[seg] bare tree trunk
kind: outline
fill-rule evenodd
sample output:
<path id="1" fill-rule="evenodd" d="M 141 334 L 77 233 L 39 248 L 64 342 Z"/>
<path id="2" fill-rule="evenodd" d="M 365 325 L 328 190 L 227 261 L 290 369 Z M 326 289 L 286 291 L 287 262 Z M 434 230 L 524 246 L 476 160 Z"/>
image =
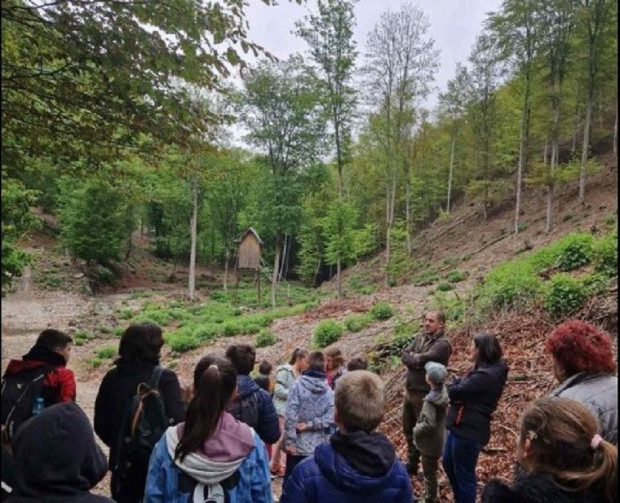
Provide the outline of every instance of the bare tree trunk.
<path id="1" fill-rule="evenodd" d="M 592 93 L 588 92 L 588 101 L 586 107 L 586 112 L 582 148 L 580 172 L 578 201 L 583 204 L 585 200 L 585 193 L 587 170 L 587 163 L 589 151 L 590 135 L 592 111 L 593 104 L 592 101 Z"/>
<path id="2" fill-rule="evenodd" d="M 389 276 L 390 254 L 391 236 L 390 229 L 391 231 L 390 212 L 391 205 L 390 198 L 390 185 L 389 181 L 386 181 L 386 249 L 385 272 L 385 285 L 389 287 Z"/>
<path id="3" fill-rule="evenodd" d="M 451 206 L 451 198 L 453 178 L 454 161 L 455 153 L 456 138 L 456 134 L 453 134 L 451 150 L 451 153 L 449 169 L 449 176 L 448 183 L 447 198 L 446 211 L 449 215 Z"/>
<path id="4" fill-rule="evenodd" d="M 549 174 L 550 181 L 547 186 L 548 191 L 547 194 L 547 202 L 546 221 L 545 232 L 548 233 L 553 229 L 553 199 L 555 182 L 554 181 L 555 169 L 557 165 L 559 148 L 557 137 L 552 140 Z"/>
<path id="5" fill-rule="evenodd" d="M 618 104 L 616 101 L 616 111 L 614 128 L 613 147 L 613 153 L 616 158 L 616 167 L 617 165 L 617 153 L 618 123 Z"/>
<path id="6" fill-rule="evenodd" d="M 389 201 L 387 228 L 386 251 L 386 273 L 385 278 L 387 287 L 390 287 L 390 274 L 389 269 L 391 257 L 391 229 L 393 225 L 394 218 L 396 191 L 396 174 L 392 173 L 391 187 L 389 186 L 388 202 Z"/>
<path id="7" fill-rule="evenodd" d="M 278 283 L 282 280 L 284 269 L 285 264 L 287 259 L 287 253 L 289 238 L 289 234 L 285 232 L 284 240 L 282 256 L 281 258 L 279 271 L 278 274 Z"/>
<path id="8" fill-rule="evenodd" d="M 227 292 L 228 275 L 230 250 L 229 249 L 227 245 L 225 252 L 224 277 L 223 275 L 223 290 Z"/>
<path id="9" fill-rule="evenodd" d="M 577 139 L 580 123 L 580 112 L 581 110 L 579 104 L 577 104 L 576 109 L 576 118 L 574 130 L 572 138 L 571 153 L 573 155 L 576 151 L 576 147 Z"/>
<path id="10" fill-rule="evenodd" d="M 521 123 L 520 134 L 519 154 L 517 175 L 516 190 L 515 218 L 514 227 L 514 233 L 518 235 L 519 229 L 521 207 L 523 171 L 524 172 L 526 164 L 527 148 L 527 141 L 529 133 L 529 123 L 530 105 L 529 96 L 530 92 L 529 73 L 529 67 L 526 76 L 526 91 L 524 99 L 524 105 Z"/>
<path id="11" fill-rule="evenodd" d="M 276 233 L 275 250 L 275 255 L 272 276 L 271 293 L 271 297 L 272 307 L 276 307 L 276 290 L 278 282 L 278 274 L 280 261 L 281 249 L 281 237 L 280 232 Z"/>
<path id="12" fill-rule="evenodd" d="M 338 258 L 337 265 L 337 298 L 340 299 L 342 298 L 342 291 L 341 264 L 341 260 L 342 259 Z"/>
<path id="13" fill-rule="evenodd" d="M 410 185 L 407 179 L 405 182 L 406 206 L 406 228 L 407 250 L 408 256 L 411 256 L 413 246 L 412 242 L 411 229 L 411 194 Z"/>
<path id="14" fill-rule="evenodd" d="M 192 180 L 192 189 L 193 209 L 192 216 L 190 220 L 191 244 L 190 249 L 189 280 L 189 297 L 191 301 L 195 300 L 196 253 L 197 233 L 198 194 L 198 181 L 197 176 L 194 176 Z"/>
<path id="15" fill-rule="evenodd" d="M 315 269 L 314 276 L 313 284 L 316 285 L 317 278 L 320 270 L 321 264 L 321 259 L 319 255 L 319 258 L 317 262 L 317 265 Z"/>

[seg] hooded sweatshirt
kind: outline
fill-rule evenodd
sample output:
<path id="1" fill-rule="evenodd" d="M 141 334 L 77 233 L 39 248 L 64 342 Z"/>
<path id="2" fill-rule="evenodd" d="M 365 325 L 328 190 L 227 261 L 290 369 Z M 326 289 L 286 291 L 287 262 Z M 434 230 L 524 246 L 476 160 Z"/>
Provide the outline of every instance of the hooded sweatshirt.
<path id="1" fill-rule="evenodd" d="M 380 503 L 411 502 L 413 498 L 411 482 L 404 465 L 397 457 L 393 446 L 383 434 L 358 431 L 346 434 L 338 432 L 331 436 L 330 442 L 318 446 L 313 455 L 304 460 L 296 467 L 284 486 L 280 503 Z"/>
<path id="2" fill-rule="evenodd" d="M 413 430 L 413 439 L 419 451 L 425 456 L 440 457 L 442 452 L 445 434 L 446 411 L 449 403 L 449 398 L 445 386 L 441 385 L 439 389 L 433 390 L 425 397 L 418 421 Z"/>
<path id="3" fill-rule="evenodd" d="M 27 354 L 23 356 L 22 360 L 11 360 L 7 366 L 3 379 L 8 376 L 16 374 L 22 371 L 44 366 L 50 366 L 54 369 L 47 373 L 42 384 L 42 393 L 46 407 L 56 403 L 76 401 L 76 383 L 73 371 L 66 368 L 66 361 L 64 356 L 43 346 L 38 345 L 34 345 Z"/>
<path id="4" fill-rule="evenodd" d="M 18 429 L 13 441 L 14 458 L 16 470 L 16 483 L 10 496 L 6 501 L 12 503 L 41 502 L 73 503 L 112 502 L 109 498 L 90 494 L 89 490 L 102 480 L 107 471 L 106 457 L 96 443 L 93 430 L 87 417 L 77 404 L 71 402 L 51 406 L 27 421 Z"/>
<path id="5" fill-rule="evenodd" d="M 306 370 L 299 379 L 290 388 L 286 407 L 285 434 L 285 447 L 295 447 L 298 456 L 308 456 L 314 453 L 315 448 L 329 439 L 329 430 L 334 422 L 334 393 L 327 382 L 325 372 L 313 370 Z M 295 426 L 300 423 L 306 423 L 306 429 L 298 432 Z"/>
<path id="6" fill-rule="evenodd" d="M 296 380 L 296 376 L 292 365 L 288 364 L 284 364 L 276 368 L 276 382 L 274 390 L 273 402 L 277 413 L 280 416 L 285 416 L 286 405 L 290 388 Z"/>
<path id="7" fill-rule="evenodd" d="M 224 412 L 221 417 L 215 430 L 205 442 L 200 450 L 189 454 L 182 459 L 175 459 L 175 450 L 183 433 L 184 423 L 170 428 L 156 445 L 150 460 L 145 493 L 145 503 L 184 503 L 192 501 L 192 490 L 184 488 L 181 479 L 183 473 L 203 486 L 216 485 L 225 486 L 224 482 L 237 472 L 238 480 L 234 486 L 228 489 L 231 503 L 272 503 L 272 497 L 268 463 L 264 444 L 251 428 L 245 424 L 236 420 L 229 412 Z"/>

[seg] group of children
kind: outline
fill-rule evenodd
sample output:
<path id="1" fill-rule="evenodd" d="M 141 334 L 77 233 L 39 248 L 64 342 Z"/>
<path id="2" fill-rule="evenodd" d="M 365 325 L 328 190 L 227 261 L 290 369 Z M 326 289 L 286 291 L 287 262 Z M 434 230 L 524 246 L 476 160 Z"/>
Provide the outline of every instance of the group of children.
<path id="1" fill-rule="evenodd" d="M 74 403 L 75 393 L 52 395 L 53 389 L 67 390 L 69 342 L 63 333 L 42 334 L 33 351 L 51 358 L 63 372 L 44 372 L 46 409 L 9 433 L 3 416 L 3 489 L 10 502 L 59 501 L 150 503 L 205 501 L 217 503 L 272 503 L 272 476 L 284 475 L 280 503 L 330 502 L 341 503 L 413 502 L 411 475 L 386 436 L 377 431 L 386 410 L 385 385 L 379 376 L 367 370 L 364 357 L 351 358 L 346 367 L 340 349 L 333 347 L 321 352 L 296 348 L 288 362 L 275 368 L 275 379 L 270 378 L 273 368 L 266 360 L 259 364 L 259 375 L 252 378 L 257 353 L 251 344 L 230 345 L 224 355 L 207 354 L 195 366 L 190 394 L 184 401 L 176 373 L 166 368 L 159 377 L 159 392 L 169 423 L 153 450 L 144 473 L 125 479 L 118 470 L 118 417 L 138 384 L 146 382 L 158 367 L 163 338 L 159 326 L 146 323 L 129 327 L 122 336 L 116 365 L 105 375 L 95 403 L 94 431 L 111 448 L 108 466 L 112 473 L 112 499 L 89 493 L 107 472 L 105 456 L 96 444 L 92 428 L 84 412 Z M 535 503 L 540 501 L 610 503 L 617 501 L 617 446 L 602 438 L 599 421 L 584 405 L 564 397 L 547 397 L 532 402 L 522 415 L 516 453 L 520 468 L 512 484 L 492 479 L 482 491 L 482 503 L 514 502 Z M 422 458 L 425 503 L 437 499 L 437 480 L 430 476 L 449 441 L 445 437 L 447 416 L 452 426 L 460 424 L 462 412 L 457 405 L 451 413 L 451 403 L 468 389 L 457 379 L 447 385 L 448 368 L 435 360 L 424 363 L 424 376 L 430 390 L 425 396 L 411 439 Z M 450 427 L 449 434 L 458 437 L 459 429 Z M 479 340 L 475 354 L 481 353 Z"/>

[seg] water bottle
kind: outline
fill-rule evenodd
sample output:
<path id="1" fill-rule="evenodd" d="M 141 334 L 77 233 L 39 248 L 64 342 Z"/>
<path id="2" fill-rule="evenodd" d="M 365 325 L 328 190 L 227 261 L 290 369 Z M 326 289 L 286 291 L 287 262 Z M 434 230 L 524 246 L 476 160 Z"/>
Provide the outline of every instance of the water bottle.
<path id="1" fill-rule="evenodd" d="M 38 415 L 39 413 L 43 411 L 44 407 L 44 401 L 42 397 L 37 397 L 33 406 L 32 412 L 32 416 Z"/>

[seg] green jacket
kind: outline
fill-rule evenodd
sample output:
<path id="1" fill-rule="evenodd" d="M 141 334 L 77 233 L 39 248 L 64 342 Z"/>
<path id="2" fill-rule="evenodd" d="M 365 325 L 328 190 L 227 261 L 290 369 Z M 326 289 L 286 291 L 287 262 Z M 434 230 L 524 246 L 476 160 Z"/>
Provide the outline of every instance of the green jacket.
<path id="1" fill-rule="evenodd" d="M 441 389 L 432 391 L 425 397 L 418 421 L 413 431 L 413 437 L 414 443 L 423 456 L 441 457 L 444 441 L 446 417 L 446 411 L 449 403 L 449 399 L 445 385 Z"/>

